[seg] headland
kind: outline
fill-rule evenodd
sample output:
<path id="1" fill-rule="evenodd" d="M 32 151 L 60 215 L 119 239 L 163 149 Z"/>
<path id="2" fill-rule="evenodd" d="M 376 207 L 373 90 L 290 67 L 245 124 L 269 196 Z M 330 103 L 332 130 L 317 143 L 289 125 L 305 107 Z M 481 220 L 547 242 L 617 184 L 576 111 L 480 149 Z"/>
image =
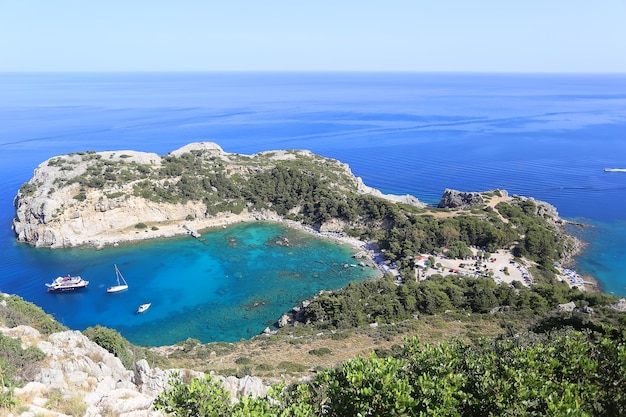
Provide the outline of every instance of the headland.
<path id="1" fill-rule="evenodd" d="M 22 186 L 14 201 L 16 212 L 13 227 L 18 240 L 38 247 L 59 248 L 86 245 L 98 248 L 143 240 L 188 234 L 198 238 L 204 229 L 254 221 L 274 221 L 353 245 L 378 264 L 381 270 L 399 276 L 398 280 L 451 272 L 471 276 L 490 276 L 500 282 L 520 281 L 529 284 L 533 282 L 530 266 L 538 266 L 571 286 L 597 288 L 591 279 L 586 284 L 572 269 L 573 256 L 582 249 L 582 243 L 566 233 L 556 208 L 547 203 L 520 196 L 509 196 L 506 191 L 464 192 L 446 189 L 437 207 L 428 207 L 413 196 L 388 195 L 365 185 L 361 179 L 353 175 L 348 165 L 304 150 L 275 150 L 246 155 L 225 152 L 212 141 L 188 144 L 164 156 L 130 150 L 95 152 L 91 151 L 53 157 L 38 166 L 29 182 Z M 468 262 L 469 259 L 482 261 L 485 253 L 499 254 L 488 259 L 487 265 Z M 419 271 L 420 261 L 430 256 L 435 262 Z M 413 236 L 414 241 L 398 236 L 398 229 Z"/>

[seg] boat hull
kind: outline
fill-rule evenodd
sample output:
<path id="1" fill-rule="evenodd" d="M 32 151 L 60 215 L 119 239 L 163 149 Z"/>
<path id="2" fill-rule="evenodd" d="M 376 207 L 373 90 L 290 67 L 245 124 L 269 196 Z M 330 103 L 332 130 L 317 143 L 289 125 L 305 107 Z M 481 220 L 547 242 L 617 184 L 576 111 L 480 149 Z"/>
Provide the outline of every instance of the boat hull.
<path id="1" fill-rule="evenodd" d="M 84 280 L 80 277 L 73 277 L 69 276 L 63 277 L 58 277 L 51 283 L 45 285 L 48 287 L 48 292 L 67 292 L 79 290 L 88 287 L 89 281 Z"/>
<path id="2" fill-rule="evenodd" d="M 140 305 L 136 312 L 138 314 L 142 313 L 149 309 L 151 305 L 151 303 L 146 303 L 148 304 L 144 304 Z"/>
<path id="3" fill-rule="evenodd" d="M 117 284 L 109 287 L 107 289 L 107 293 L 115 293 L 127 290 L 129 288 L 128 284 L 119 270 L 117 266 L 118 265 L 114 265 L 116 274 Z"/>
<path id="4" fill-rule="evenodd" d="M 83 288 L 87 288 L 87 286 L 85 285 L 81 287 L 63 288 L 48 288 L 48 292 L 66 292 L 82 290 Z"/>
<path id="5" fill-rule="evenodd" d="M 107 288 L 107 293 L 115 293 L 127 290 L 128 289 L 128 285 L 117 285 L 119 286 L 114 286 Z"/>

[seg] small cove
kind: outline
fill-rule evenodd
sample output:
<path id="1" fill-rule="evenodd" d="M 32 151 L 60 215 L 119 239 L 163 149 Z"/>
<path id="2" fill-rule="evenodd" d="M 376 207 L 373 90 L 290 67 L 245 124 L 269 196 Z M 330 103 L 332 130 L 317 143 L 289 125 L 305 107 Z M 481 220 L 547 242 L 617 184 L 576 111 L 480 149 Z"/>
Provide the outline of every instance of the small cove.
<path id="1" fill-rule="evenodd" d="M 205 343 L 218 341 L 231 342 L 255 336 L 276 322 L 280 315 L 321 290 L 337 289 L 352 281 L 359 281 L 376 276 L 376 269 L 369 267 L 345 267 L 356 262 L 351 257 L 357 250 L 350 246 L 270 222 L 251 222 L 203 231 L 201 239 L 184 236 L 130 244 L 96 250 L 92 248 L 77 248 L 54 250 L 24 248 L 33 258 L 29 265 L 31 277 L 20 291 L 24 298 L 40 306 L 63 324 L 73 329 L 81 330 L 97 324 L 115 329 L 134 344 L 150 346 L 171 345 L 191 337 Z M 87 289 L 69 293 L 57 294 L 47 293 L 44 284 L 65 273 L 80 275 L 91 283 Z M 115 263 L 129 283 L 128 291 L 108 295 L 106 288 L 115 283 Z M 135 313 L 138 305 L 148 302 L 153 304 L 148 311 L 139 315 Z"/>

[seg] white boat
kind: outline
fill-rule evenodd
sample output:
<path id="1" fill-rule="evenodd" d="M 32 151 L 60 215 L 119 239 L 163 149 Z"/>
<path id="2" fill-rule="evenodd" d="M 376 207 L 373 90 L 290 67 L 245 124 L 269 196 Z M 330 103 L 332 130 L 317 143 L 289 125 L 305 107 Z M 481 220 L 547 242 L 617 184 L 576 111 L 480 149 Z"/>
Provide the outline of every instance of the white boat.
<path id="1" fill-rule="evenodd" d="M 60 276 L 55 279 L 52 283 L 46 283 L 49 292 L 60 292 L 73 291 L 79 289 L 85 288 L 89 285 L 89 281 L 84 280 L 79 276 L 74 276 L 68 275 L 62 277 Z"/>
<path id="2" fill-rule="evenodd" d="M 110 293 L 114 293 L 126 290 L 128 289 L 128 285 L 123 276 L 116 265 L 115 266 L 114 264 L 116 273 L 117 285 L 112 286 L 107 288 L 107 292 Z"/>
<path id="3" fill-rule="evenodd" d="M 626 172 L 626 168 L 605 168 L 604 171 L 607 172 Z"/>
<path id="4" fill-rule="evenodd" d="M 151 305 L 151 303 L 144 303 L 146 304 L 141 304 L 137 310 L 136 313 L 142 313 L 149 309 Z"/>

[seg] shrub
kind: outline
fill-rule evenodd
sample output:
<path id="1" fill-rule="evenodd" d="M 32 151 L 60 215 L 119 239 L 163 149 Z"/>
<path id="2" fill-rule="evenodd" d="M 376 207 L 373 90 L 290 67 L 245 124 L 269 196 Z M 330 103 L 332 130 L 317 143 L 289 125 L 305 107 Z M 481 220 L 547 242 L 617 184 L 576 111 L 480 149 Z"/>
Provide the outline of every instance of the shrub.
<path id="1" fill-rule="evenodd" d="M 85 193 L 84 192 L 80 192 L 73 197 L 73 198 L 78 201 L 85 201 L 87 197 Z"/>
<path id="2" fill-rule="evenodd" d="M 263 363 L 261 364 L 256 365 L 256 370 L 262 372 L 268 372 L 273 370 L 274 368 L 275 367 L 270 364 Z"/>
<path id="3" fill-rule="evenodd" d="M 235 361 L 236 364 L 243 365 L 251 364 L 252 362 L 252 361 L 249 357 L 241 356 L 243 357 L 238 357 Z"/>
<path id="4" fill-rule="evenodd" d="M 321 348 L 309 350 L 309 352 L 308 353 L 315 356 L 321 356 L 328 355 L 332 354 L 332 352 L 329 348 L 325 347 L 323 347 Z"/>
<path id="5" fill-rule="evenodd" d="M 12 295 L 4 299 L 6 307 L 0 306 L 0 322 L 4 322 L 7 327 L 14 327 L 20 325 L 27 325 L 36 329 L 44 335 L 49 335 L 56 332 L 67 330 L 67 328 L 59 323 L 50 315 L 46 313 L 38 306 L 24 300 L 18 296 Z"/>
<path id="6" fill-rule="evenodd" d="M 184 417 L 207 416 L 226 416 L 230 408 L 230 396 L 222 386 L 220 382 L 207 378 L 195 378 L 185 385 L 178 376 L 170 381 L 171 389 L 165 391 L 156 398 L 153 405 L 156 410 L 160 410 L 168 414 Z"/>
<path id="7" fill-rule="evenodd" d="M 281 361 L 277 366 L 277 368 L 282 370 L 287 373 L 299 373 L 303 372 L 308 368 L 304 365 L 288 361 Z"/>
<path id="8" fill-rule="evenodd" d="M 103 326 L 97 325 L 94 327 L 89 327 L 83 331 L 83 334 L 91 340 L 119 358 L 127 369 L 133 369 L 134 363 L 130 349 L 131 345 L 120 333 L 112 329 L 107 328 Z"/>

